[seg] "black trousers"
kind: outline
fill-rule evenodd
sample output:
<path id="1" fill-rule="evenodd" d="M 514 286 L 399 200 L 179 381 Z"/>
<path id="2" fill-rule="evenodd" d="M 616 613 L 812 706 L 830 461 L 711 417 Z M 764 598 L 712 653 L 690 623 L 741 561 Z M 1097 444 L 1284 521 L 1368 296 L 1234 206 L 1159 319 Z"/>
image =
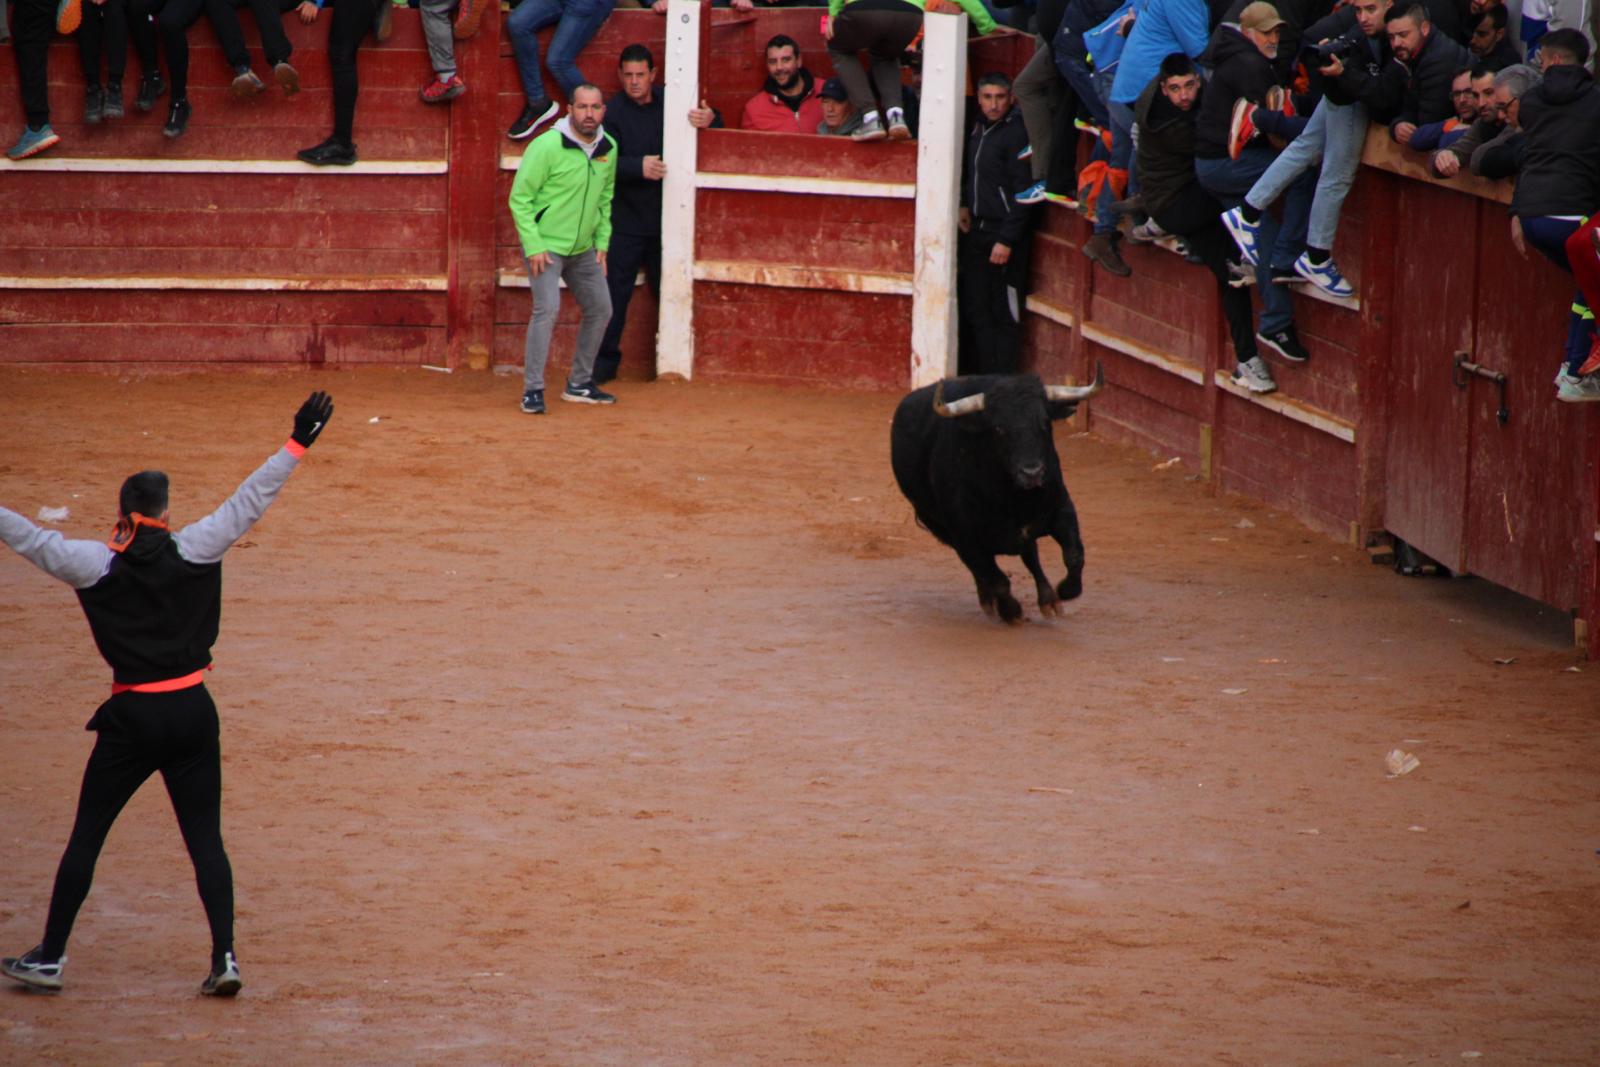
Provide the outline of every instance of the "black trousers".
<path id="1" fill-rule="evenodd" d="M 135 24 L 142 18 L 153 16 L 166 54 L 173 102 L 186 99 L 189 58 L 187 32 L 203 12 L 208 17 L 227 61 L 235 70 L 251 64 L 238 14 L 231 0 L 131 0 L 130 13 Z M 249 6 L 255 15 L 267 64 L 271 66 L 288 60 L 293 48 L 284 32 L 277 0 L 249 0 Z M 135 28 L 135 46 L 140 46 L 141 29 Z"/>
<path id="2" fill-rule="evenodd" d="M 390 0 L 339 0 L 334 4 L 328 43 L 328 51 L 333 91 L 334 121 L 333 136 L 348 145 L 353 145 L 353 122 L 358 92 L 357 52 L 366 35 L 373 29 L 378 4 Z"/>
<path id="3" fill-rule="evenodd" d="M 833 20 L 833 38 L 827 43 L 830 59 L 855 108 L 862 113 L 879 110 L 873 91 L 875 87 L 885 109 L 902 107 L 900 57 L 922 28 L 923 11 L 905 3 L 901 9 L 861 9 L 855 5 L 847 5 Z M 871 84 L 857 54 L 864 50 L 871 54 L 872 80 Z"/>
<path id="4" fill-rule="evenodd" d="M 1020 318 L 1025 297 L 1023 290 L 1026 249 L 1013 247 L 1010 262 L 1002 266 L 988 261 L 997 238 L 976 228 L 961 238 L 958 262 L 958 297 L 960 344 L 959 370 L 963 374 L 1014 374 L 1020 367 Z"/>
<path id="5" fill-rule="evenodd" d="M 49 110 L 47 80 L 47 53 L 54 31 L 56 5 L 54 0 L 15 0 L 11 13 L 11 33 L 18 71 L 21 101 L 28 125 L 36 129 L 49 123 Z"/>
<path id="6" fill-rule="evenodd" d="M 661 278 L 661 241 L 659 235 L 641 235 L 613 232 L 607 256 L 606 280 L 612 302 L 612 313 L 599 348 L 595 367 L 600 377 L 614 377 L 621 362 L 620 341 L 626 322 L 626 313 L 635 290 L 638 271 L 644 267 L 647 282 L 659 302 Z"/>
<path id="7" fill-rule="evenodd" d="M 127 0 L 107 0 L 104 4 L 85 3 L 82 7 L 82 20 L 78 35 L 79 54 L 86 85 L 99 85 L 102 53 L 105 59 L 107 82 L 120 83 L 124 76 L 128 45 L 128 23 Z"/>
<path id="8" fill-rule="evenodd" d="M 1217 279 L 1221 306 L 1239 362 L 1246 362 L 1257 354 L 1252 322 L 1252 305 L 1249 287 L 1230 287 L 1229 259 L 1237 259 L 1237 247 L 1220 221 L 1222 205 L 1196 181 L 1191 181 L 1171 203 L 1151 215 L 1164 230 L 1182 237 Z"/>
<path id="9" fill-rule="evenodd" d="M 97 710 L 88 728 L 97 731 L 97 739 L 85 768 L 74 825 L 55 879 L 42 950 L 48 959 L 63 955 L 74 921 L 91 885 L 95 864 L 112 824 L 132 796 L 153 773 L 161 773 L 194 868 L 198 887 L 211 929 L 214 960 L 233 946 L 233 877 L 220 832 L 221 777 L 218 716 L 206 687 L 199 685 L 167 694 L 123 693 L 112 697 Z"/>

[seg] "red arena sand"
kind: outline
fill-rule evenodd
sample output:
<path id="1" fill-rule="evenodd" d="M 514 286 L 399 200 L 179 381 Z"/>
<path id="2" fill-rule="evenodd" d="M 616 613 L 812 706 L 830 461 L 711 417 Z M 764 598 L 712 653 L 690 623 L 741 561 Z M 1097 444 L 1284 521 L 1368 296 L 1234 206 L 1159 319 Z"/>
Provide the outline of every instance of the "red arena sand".
<path id="1" fill-rule="evenodd" d="M 61 996 L 0 989 L 0 1062 L 22 1064 L 451 1064 L 688 1065 L 1600 1063 L 1600 669 L 1573 651 L 1571 619 L 1475 580 L 1403 579 L 1353 549 L 1243 499 L 1211 497 L 1184 466 L 1056 425 L 1087 548 L 1086 591 L 1059 620 L 1040 622 L 1021 563 L 1003 559 L 1028 620 L 1009 628 L 983 615 L 960 561 L 916 525 L 888 470 L 888 422 L 898 395 L 620 382 L 615 409 L 558 404 L 541 419 L 519 414 L 514 377 L 408 371 L 117 376 L 1 370 L 0 503 L 28 516 L 65 506 L 68 537 L 105 537 L 123 476 L 151 465 L 171 474 L 174 525 L 205 515 L 287 437 L 295 407 L 312 388 L 334 394 L 335 418 L 269 513 L 226 557 L 222 632 L 209 681 L 223 721 L 224 833 L 234 867 L 243 994 L 224 1003 L 198 997 L 210 947 L 192 873 L 161 785 L 147 782 L 112 831 L 72 940 Z M 18 954 L 37 942 L 91 736 L 81 729 L 110 684 L 71 591 L 8 551 L 0 556 L 1 950 Z M 1396 748 L 1421 762 L 1395 777 L 1385 763 Z"/>

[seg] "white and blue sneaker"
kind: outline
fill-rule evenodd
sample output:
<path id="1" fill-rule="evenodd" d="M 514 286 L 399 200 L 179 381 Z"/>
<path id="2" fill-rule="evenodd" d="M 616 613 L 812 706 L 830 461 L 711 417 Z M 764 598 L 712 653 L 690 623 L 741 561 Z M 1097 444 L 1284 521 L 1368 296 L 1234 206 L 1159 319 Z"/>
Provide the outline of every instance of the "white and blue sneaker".
<path id="1" fill-rule="evenodd" d="M 55 961 L 47 961 L 42 957 L 42 945 L 36 947 L 20 957 L 0 959 L 0 973 L 30 988 L 48 992 L 59 992 L 62 987 L 62 971 L 67 960 L 64 955 Z"/>
<path id="2" fill-rule="evenodd" d="M 229 951 L 224 954 L 223 965 L 219 968 L 215 967 L 202 984 L 200 991 L 202 995 L 228 997 L 235 996 L 242 987 L 242 980 L 234 952 Z"/>
<path id="3" fill-rule="evenodd" d="M 25 126 L 17 143 L 7 150 L 7 157 L 15 161 L 26 159 L 50 149 L 60 143 L 60 138 L 47 122 L 37 130 Z"/>
<path id="4" fill-rule="evenodd" d="M 520 405 L 520 409 L 523 413 L 534 414 L 546 414 L 546 408 L 543 389 L 526 391 L 523 395 Z"/>
<path id="5" fill-rule="evenodd" d="M 1355 290 L 1343 276 L 1331 258 L 1320 264 L 1312 263 L 1307 253 L 1302 253 L 1293 264 L 1295 273 L 1323 292 L 1335 298 L 1352 298 L 1355 294 Z"/>
<path id="6" fill-rule="evenodd" d="M 1222 213 L 1221 220 L 1238 247 L 1244 262 L 1252 268 L 1260 264 L 1259 236 L 1261 227 L 1259 222 L 1251 223 L 1245 220 L 1241 207 L 1234 207 Z"/>
<path id="7" fill-rule="evenodd" d="M 1028 205 L 1044 202 L 1048 198 L 1047 183 L 1041 179 L 1015 195 L 1016 203 Z"/>
<path id="8" fill-rule="evenodd" d="M 561 395 L 561 399 L 565 401 L 593 404 L 615 404 L 617 399 L 614 395 L 604 392 L 592 380 L 581 384 L 568 384 Z"/>

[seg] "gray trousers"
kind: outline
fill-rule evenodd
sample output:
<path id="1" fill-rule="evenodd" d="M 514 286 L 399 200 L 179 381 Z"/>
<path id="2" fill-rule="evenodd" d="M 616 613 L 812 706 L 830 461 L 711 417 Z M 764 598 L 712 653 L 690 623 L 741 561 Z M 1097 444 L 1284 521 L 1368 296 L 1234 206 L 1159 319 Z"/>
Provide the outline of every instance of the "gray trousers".
<path id="1" fill-rule="evenodd" d="M 568 257 L 550 254 L 551 266 L 536 276 L 529 267 L 532 296 L 532 309 L 524 350 L 524 392 L 545 389 L 544 376 L 560 300 L 560 281 L 564 279 L 579 306 L 582 316 L 568 380 L 569 384 L 580 385 L 591 381 L 597 352 L 611 314 L 612 306 L 605 276 L 598 263 L 594 249 Z"/>
<path id="2" fill-rule="evenodd" d="M 459 0 L 419 0 L 420 18 L 433 70 L 437 73 L 452 73 L 457 70 L 454 52 L 453 21 L 451 15 L 458 5 Z"/>
<path id="3" fill-rule="evenodd" d="M 1031 165 L 1033 178 L 1037 181 L 1046 179 L 1049 172 L 1054 116 L 1063 103 L 1062 80 L 1055 66 L 1049 46 L 1042 37 L 1035 37 L 1035 53 L 1016 78 L 1014 86 L 1016 97 L 1032 147 Z"/>

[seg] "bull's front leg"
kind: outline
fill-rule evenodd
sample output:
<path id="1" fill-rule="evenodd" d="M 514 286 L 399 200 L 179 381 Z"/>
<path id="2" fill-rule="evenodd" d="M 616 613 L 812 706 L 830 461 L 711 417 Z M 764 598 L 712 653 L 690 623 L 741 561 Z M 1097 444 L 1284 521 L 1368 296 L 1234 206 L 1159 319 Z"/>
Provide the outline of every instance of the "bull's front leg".
<path id="1" fill-rule="evenodd" d="M 996 564 L 993 555 L 986 555 L 978 552 L 958 550 L 958 555 L 974 577 L 980 605 L 986 614 L 997 615 L 1005 622 L 1013 624 L 1021 621 L 1022 609 L 1020 604 L 1011 593 L 1009 580 Z"/>
<path id="2" fill-rule="evenodd" d="M 1067 571 L 1066 576 L 1056 589 L 1061 600 L 1071 600 L 1081 595 L 1083 584 L 1082 577 L 1084 568 L 1085 554 L 1075 509 L 1069 495 L 1064 492 L 1061 505 L 1057 512 L 1051 534 L 1060 546 Z"/>
<path id="3" fill-rule="evenodd" d="M 1019 555 L 1035 581 L 1038 605 L 1041 616 L 1060 615 L 1062 611 L 1059 597 L 1044 572 L 1040 562 L 1036 539 L 1026 538 Z"/>

